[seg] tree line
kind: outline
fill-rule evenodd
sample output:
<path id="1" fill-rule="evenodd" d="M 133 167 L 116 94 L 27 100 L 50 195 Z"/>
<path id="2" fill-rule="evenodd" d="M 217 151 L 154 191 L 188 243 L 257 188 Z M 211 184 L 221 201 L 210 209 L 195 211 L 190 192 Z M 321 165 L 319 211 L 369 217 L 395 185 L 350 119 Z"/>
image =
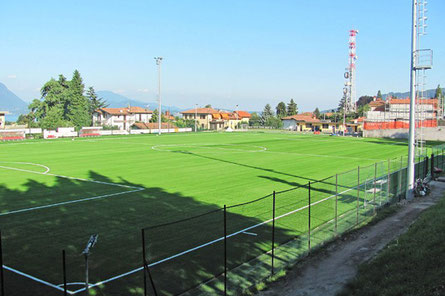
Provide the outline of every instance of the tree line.
<path id="1" fill-rule="evenodd" d="M 85 126 L 90 126 L 92 122 L 92 114 L 96 109 L 106 107 L 107 105 L 104 99 L 98 97 L 92 85 L 86 90 L 81 76 L 78 70 L 75 70 L 71 80 L 67 80 L 63 75 L 59 75 L 57 80 L 52 78 L 44 84 L 40 91 L 41 98 L 33 100 L 29 106 L 29 113 L 25 115 L 21 115 L 18 119 L 18 124 L 25 124 L 31 127 L 40 127 L 46 129 L 54 129 L 58 127 L 69 127 L 74 126 L 78 128 Z"/>
<path id="2" fill-rule="evenodd" d="M 279 102 L 275 109 L 275 113 L 272 109 L 271 104 L 266 104 L 261 114 L 261 115 L 255 112 L 251 114 L 251 117 L 249 123 L 250 126 L 257 126 L 255 127 L 263 126 L 275 128 L 282 128 L 282 117 L 290 116 L 298 114 L 298 107 L 292 98 L 287 105 L 283 102 Z"/>

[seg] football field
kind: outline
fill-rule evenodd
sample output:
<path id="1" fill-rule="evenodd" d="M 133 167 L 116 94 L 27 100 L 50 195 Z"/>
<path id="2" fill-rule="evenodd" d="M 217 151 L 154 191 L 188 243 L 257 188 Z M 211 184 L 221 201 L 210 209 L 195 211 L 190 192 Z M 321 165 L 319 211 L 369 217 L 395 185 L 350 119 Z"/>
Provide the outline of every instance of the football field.
<path id="1" fill-rule="evenodd" d="M 237 132 L 233 133 L 198 133 L 155 135 L 143 135 L 47 140 L 0 143 L 0 228 L 2 232 L 6 295 L 62 295 L 62 250 L 66 251 L 68 289 L 71 295 L 84 295 L 84 258 L 81 254 L 91 234 L 100 235 L 90 257 L 89 279 L 94 295 L 143 295 L 141 229 L 217 211 L 222 207 L 248 202 L 270 194 L 274 191 L 284 191 L 343 172 L 406 155 L 407 147 L 404 143 L 387 140 L 271 132 Z M 202 219 L 189 224 L 173 224 L 168 231 L 147 231 L 148 263 L 159 261 L 220 237 L 222 233 L 215 233 L 209 221 Z M 256 223 L 259 213 L 254 209 L 236 212 L 236 219 L 246 228 Z M 190 268 L 201 269 L 204 274 L 210 267 L 193 265 L 184 258 L 184 273 Z M 153 269 L 154 281 L 162 282 L 164 277 Z M 290 236 L 295 234 L 284 229 L 277 235 Z M 257 249 L 266 249 L 264 240 L 256 243 Z M 161 295 L 177 294 L 167 290 L 161 289 Z M 230 233 L 237 232 L 235 225 Z M 288 203 L 287 210 L 294 209 Z M 195 229 L 188 229 L 194 224 Z"/>

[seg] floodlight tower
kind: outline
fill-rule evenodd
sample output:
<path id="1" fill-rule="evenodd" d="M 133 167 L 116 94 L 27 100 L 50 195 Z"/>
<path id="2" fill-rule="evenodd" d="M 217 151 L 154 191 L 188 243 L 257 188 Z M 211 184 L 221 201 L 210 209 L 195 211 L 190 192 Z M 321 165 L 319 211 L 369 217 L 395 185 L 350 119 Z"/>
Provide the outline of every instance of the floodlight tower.
<path id="1" fill-rule="evenodd" d="M 425 71 L 432 68 L 432 49 L 419 49 L 419 41 L 421 36 L 426 34 L 426 24 L 427 0 L 412 0 L 412 32 L 411 55 L 411 67 L 410 90 L 410 102 L 409 125 L 408 158 L 408 174 L 406 192 L 406 198 L 409 200 L 413 198 L 413 192 L 415 181 L 415 162 L 416 140 L 416 128 L 415 124 L 416 120 L 416 112 L 417 114 L 417 118 L 421 120 L 424 114 L 422 114 L 417 110 L 417 95 L 418 89 L 417 76 L 420 75 L 420 81 L 423 81 L 422 85 L 424 84 L 425 76 Z M 419 124 L 423 124 L 420 120 Z"/>
<path id="2" fill-rule="evenodd" d="M 162 117 L 161 102 L 161 63 L 163 59 L 162 57 L 155 57 L 156 64 L 158 67 L 158 101 L 159 105 L 158 110 L 158 135 L 161 135 L 161 121 Z"/>

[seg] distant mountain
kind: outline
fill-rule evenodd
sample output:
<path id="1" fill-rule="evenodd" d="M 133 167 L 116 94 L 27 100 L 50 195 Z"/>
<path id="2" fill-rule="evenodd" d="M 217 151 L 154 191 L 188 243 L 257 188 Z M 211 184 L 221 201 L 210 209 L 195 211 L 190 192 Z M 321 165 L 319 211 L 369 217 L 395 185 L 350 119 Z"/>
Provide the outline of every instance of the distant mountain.
<path id="1" fill-rule="evenodd" d="M 398 98 L 406 98 L 410 96 L 410 92 L 409 91 L 407 92 L 390 92 L 387 94 L 383 94 L 382 97 L 385 101 L 388 96 L 395 96 Z M 436 89 L 428 89 L 430 90 L 425 90 L 424 96 L 427 98 L 433 98 L 435 95 Z M 442 88 L 442 91 L 445 95 L 445 88 Z"/>
<path id="2" fill-rule="evenodd" d="M 158 109 L 158 103 L 154 102 L 144 102 L 132 99 L 119 94 L 115 93 L 111 91 L 103 90 L 105 91 L 97 91 L 98 97 L 104 98 L 111 108 L 125 107 L 129 105 L 139 107 L 147 108 L 147 107 L 151 110 Z M 182 111 L 183 109 L 173 106 L 166 106 L 162 105 L 161 108 L 164 110 L 169 110 L 173 114 Z"/>
<path id="3" fill-rule="evenodd" d="M 27 109 L 28 104 L 8 89 L 4 84 L 0 82 L 0 110 L 4 111 L 8 111 L 12 114 L 16 115 L 23 114 L 28 112 L 28 107 Z"/>

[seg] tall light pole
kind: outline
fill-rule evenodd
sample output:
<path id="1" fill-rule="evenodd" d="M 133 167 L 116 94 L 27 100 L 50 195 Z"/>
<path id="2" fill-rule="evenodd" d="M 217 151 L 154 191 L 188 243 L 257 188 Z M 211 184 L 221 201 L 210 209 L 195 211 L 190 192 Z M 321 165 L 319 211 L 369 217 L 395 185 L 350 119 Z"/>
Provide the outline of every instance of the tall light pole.
<path id="1" fill-rule="evenodd" d="M 415 157 L 415 120 L 416 98 L 416 62 L 417 40 L 417 10 L 418 0 L 412 0 L 412 32 L 411 55 L 411 62 L 410 85 L 410 102 L 409 125 L 409 130 L 408 153 L 408 173 L 406 195 L 406 199 L 410 200 L 415 196 L 413 196 L 415 169 L 415 163 L 414 165 Z"/>
<path id="2" fill-rule="evenodd" d="M 158 110 L 158 135 L 161 135 L 161 120 L 162 116 L 161 103 L 161 63 L 163 59 L 162 57 L 155 57 L 156 64 L 158 67 L 158 101 L 159 105 Z"/>
<path id="3" fill-rule="evenodd" d="M 235 130 L 238 126 L 238 103 L 236 106 L 236 112 L 235 110 L 236 118 L 236 125 Z"/>
<path id="4" fill-rule="evenodd" d="M 195 132 L 197 132 L 197 110 L 198 104 L 195 104 Z"/>

